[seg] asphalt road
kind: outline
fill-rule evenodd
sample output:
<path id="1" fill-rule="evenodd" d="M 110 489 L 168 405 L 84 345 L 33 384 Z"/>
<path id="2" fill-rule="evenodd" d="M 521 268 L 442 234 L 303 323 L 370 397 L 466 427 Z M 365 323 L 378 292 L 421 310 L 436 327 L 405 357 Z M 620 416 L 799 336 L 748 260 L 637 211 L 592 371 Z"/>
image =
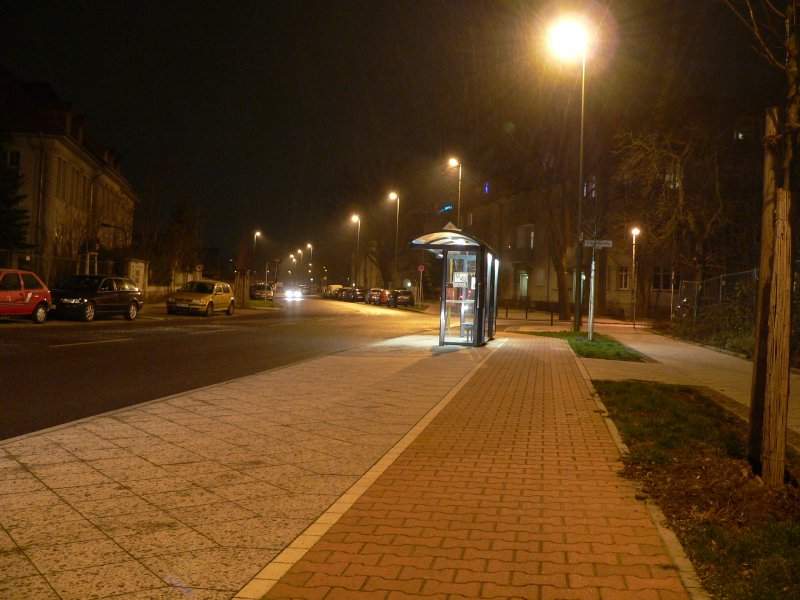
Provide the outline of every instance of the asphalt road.
<path id="1" fill-rule="evenodd" d="M 128 406 L 377 341 L 423 331 L 434 333 L 439 324 L 436 316 L 401 310 L 309 298 L 284 302 L 284 309 L 265 311 L 239 311 L 231 317 L 220 313 L 211 318 L 168 315 L 162 306 L 147 307 L 136 321 L 128 322 L 119 316 L 90 323 L 59 321 L 36 325 L 20 321 L 0 320 L 0 439 L 5 439 Z"/>

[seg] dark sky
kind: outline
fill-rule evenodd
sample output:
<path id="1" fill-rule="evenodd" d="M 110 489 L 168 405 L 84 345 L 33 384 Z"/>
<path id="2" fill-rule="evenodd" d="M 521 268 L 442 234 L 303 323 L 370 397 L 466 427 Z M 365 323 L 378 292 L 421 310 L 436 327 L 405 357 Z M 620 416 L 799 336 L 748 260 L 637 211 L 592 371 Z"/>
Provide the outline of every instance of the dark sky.
<path id="1" fill-rule="evenodd" d="M 563 3 L 502 0 L 415 0 L 103 1 L 23 1 L 6 3 L 0 23 L 0 64 L 19 79 L 48 81 L 59 95 L 87 116 L 90 134 L 122 155 L 122 171 L 140 195 L 168 207 L 184 201 L 201 206 L 207 220 L 205 242 L 233 251 L 238 239 L 262 228 L 273 241 L 275 253 L 341 231 L 330 224 L 342 173 L 369 167 L 376 155 L 436 160 L 465 148 L 451 133 L 463 129 L 467 92 L 483 85 L 482 100 L 492 99 L 493 80 L 469 82 L 471 69 L 484 73 L 503 67 L 516 50 L 502 42 L 530 35 L 549 8 Z M 603 69 L 625 68 L 635 44 L 647 44 L 647 11 L 637 8 L 665 3 L 632 1 L 593 3 L 615 37 L 613 53 L 605 57 Z M 708 50 L 693 58 L 690 66 L 700 79 L 720 76 L 723 85 L 733 81 L 747 51 L 747 37 L 740 31 L 734 37 L 736 61 L 725 58 L 732 18 L 696 24 L 710 40 Z M 375 190 L 375 202 L 382 200 L 386 188 Z"/>

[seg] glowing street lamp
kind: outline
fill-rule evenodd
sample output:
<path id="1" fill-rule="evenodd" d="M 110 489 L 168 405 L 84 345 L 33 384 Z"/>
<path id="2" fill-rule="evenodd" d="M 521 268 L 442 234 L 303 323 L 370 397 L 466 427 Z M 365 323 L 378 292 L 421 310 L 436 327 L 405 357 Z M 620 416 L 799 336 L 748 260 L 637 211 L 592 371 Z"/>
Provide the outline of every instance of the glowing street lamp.
<path id="1" fill-rule="evenodd" d="M 358 214 L 353 214 L 351 217 L 351 222 L 357 223 L 357 239 L 355 257 L 353 272 L 353 285 L 355 286 L 357 282 L 356 281 L 358 266 L 360 238 L 360 234 L 361 220 Z"/>
<path id="2" fill-rule="evenodd" d="M 576 258 L 574 294 L 574 331 L 581 331 L 582 289 L 582 207 L 584 191 L 584 127 L 586 59 L 588 43 L 588 33 L 585 25 L 575 17 L 565 17 L 554 23 L 549 32 L 548 40 L 551 51 L 560 59 L 569 62 L 580 60 L 581 64 L 581 98 L 578 189 L 577 222 L 577 235 Z"/>
<path id="3" fill-rule="evenodd" d="M 456 224 L 459 229 L 461 228 L 460 217 L 461 194 L 462 182 L 462 171 L 463 165 L 456 157 L 450 158 L 448 163 L 451 168 L 458 167 L 458 190 L 457 213 L 457 224 Z"/>
<path id="4" fill-rule="evenodd" d="M 394 271 L 392 283 L 392 287 L 399 285 L 398 276 L 398 250 L 399 228 L 400 196 L 396 193 L 392 192 L 388 196 L 389 200 L 396 201 L 396 233 L 395 238 L 394 261 Z"/>
<path id="5" fill-rule="evenodd" d="M 636 269 L 636 238 L 642 231 L 637 227 L 631 228 L 632 242 L 632 320 L 634 330 L 636 325 L 636 313 L 637 293 L 636 284 L 637 286 L 636 277 L 637 276 Z"/>
<path id="6" fill-rule="evenodd" d="M 262 235 L 260 231 L 258 230 L 254 232 L 254 243 L 253 262 L 253 266 L 255 270 L 256 254 L 256 247 L 257 239 Z"/>

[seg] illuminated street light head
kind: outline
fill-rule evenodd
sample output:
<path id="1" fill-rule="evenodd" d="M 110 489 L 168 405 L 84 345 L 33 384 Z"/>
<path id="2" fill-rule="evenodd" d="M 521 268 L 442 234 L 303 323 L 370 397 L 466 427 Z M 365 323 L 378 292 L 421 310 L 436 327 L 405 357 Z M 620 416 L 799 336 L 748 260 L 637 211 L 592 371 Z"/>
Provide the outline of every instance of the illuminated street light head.
<path id="1" fill-rule="evenodd" d="M 258 231 L 255 231 L 254 235 L 256 238 L 261 236 L 262 235 L 260 231 L 256 230 Z"/>
<path id="2" fill-rule="evenodd" d="M 396 200 L 399 198 L 398 194 L 394 192 L 390 192 L 388 196 L 389 199 L 392 200 Z"/>
<path id="3" fill-rule="evenodd" d="M 639 235 L 641 232 L 639 228 L 637 227 L 633 227 L 631 230 L 631 234 L 635 237 Z"/>
<path id="4" fill-rule="evenodd" d="M 312 244 L 311 243 L 307 243 L 306 247 L 309 249 L 313 248 L 312 247 Z"/>
<path id="5" fill-rule="evenodd" d="M 355 214 L 354 213 L 351 217 L 351 221 L 354 223 L 356 223 L 360 221 L 360 219 L 359 215 Z"/>
<path id="6" fill-rule="evenodd" d="M 553 53 L 561 59 L 566 61 L 579 60 L 585 55 L 588 44 L 588 33 L 585 25 L 577 18 L 573 16 L 569 16 L 558 20 L 551 26 L 548 37 L 549 46 Z"/>
<path id="7" fill-rule="evenodd" d="M 448 163 L 450 167 L 456 167 L 460 166 L 460 163 L 458 159 L 454 157 L 453 157 L 449 159 L 449 163 Z"/>

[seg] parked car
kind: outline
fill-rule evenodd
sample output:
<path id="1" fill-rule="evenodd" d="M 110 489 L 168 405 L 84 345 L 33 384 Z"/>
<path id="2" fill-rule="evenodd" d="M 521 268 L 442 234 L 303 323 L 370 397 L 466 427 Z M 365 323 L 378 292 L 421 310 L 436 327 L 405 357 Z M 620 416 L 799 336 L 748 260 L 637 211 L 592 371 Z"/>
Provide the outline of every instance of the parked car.
<path id="1" fill-rule="evenodd" d="M 386 304 L 388 300 L 388 290 L 380 288 L 371 288 L 368 292 L 365 298 L 365 302 L 368 304 L 372 304 L 379 305 Z"/>
<path id="2" fill-rule="evenodd" d="M 52 291 L 53 305 L 58 316 L 77 317 L 85 321 L 93 321 L 97 315 L 122 315 L 128 320 L 135 320 L 143 305 L 143 294 L 131 279 L 110 275 L 73 275 Z"/>
<path id="3" fill-rule="evenodd" d="M 410 290 L 404 289 L 391 290 L 388 297 L 387 304 L 392 307 L 402 306 L 400 305 L 409 306 L 415 305 L 413 293 Z"/>
<path id="4" fill-rule="evenodd" d="M 341 287 L 334 291 L 334 298 L 338 300 L 347 300 L 349 292 L 353 288 L 347 287 Z"/>
<path id="5" fill-rule="evenodd" d="M 346 299 L 351 302 L 355 302 L 364 301 L 368 290 L 364 287 L 353 287 L 348 291 Z"/>
<path id="6" fill-rule="evenodd" d="M 188 282 L 167 298 L 167 313 L 176 313 L 200 314 L 210 318 L 216 310 L 225 310 L 227 315 L 233 315 L 235 306 L 235 300 L 231 286 L 226 282 L 202 279 Z"/>
<path id="7" fill-rule="evenodd" d="M 250 299 L 261 300 L 273 299 L 274 295 L 274 291 L 271 284 L 261 282 L 250 285 L 249 294 Z"/>
<path id="8" fill-rule="evenodd" d="M 330 284 L 325 287 L 323 294 L 323 298 L 329 299 L 334 297 L 336 291 L 344 286 L 340 284 Z"/>
<path id="9" fill-rule="evenodd" d="M 51 292 L 48 288 L 36 274 L 30 271 L 13 269 L 0 269 L 0 317 L 29 317 L 35 324 L 40 324 L 45 321 L 52 302 Z"/>

